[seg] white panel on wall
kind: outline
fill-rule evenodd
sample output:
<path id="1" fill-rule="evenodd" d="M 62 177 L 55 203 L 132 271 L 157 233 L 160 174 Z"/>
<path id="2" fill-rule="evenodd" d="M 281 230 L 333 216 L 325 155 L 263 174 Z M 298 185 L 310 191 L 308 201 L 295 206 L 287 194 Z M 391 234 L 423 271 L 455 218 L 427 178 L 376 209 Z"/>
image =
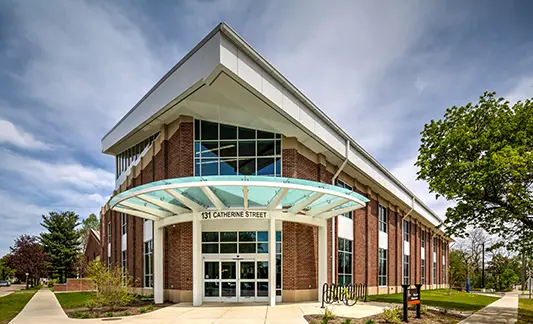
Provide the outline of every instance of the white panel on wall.
<path id="1" fill-rule="evenodd" d="M 445 258 L 446 257 L 442 256 L 442 264 L 445 265 Z"/>
<path id="2" fill-rule="evenodd" d="M 121 236 L 121 245 L 122 251 L 126 250 L 127 248 L 127 234 L 125 234 Z"/>
<path id="3" fill-rule="evenodd" d="M 353 240 L 354 239 L 353 228 L 354 227 L 353 220 L 343 216 L 339 216 L 338 219 L 338 236 L 344 238 L 351 240 Z"/>
<path id="4" fill-rule="evenodd" d="M 153 239 L 153 221 L 149 220 L 150 221 L 145 221 L 143 227 L 143 241 L 145 242 L 150 240 Z"/>
<path id="5" fill-rule="evenodd" d="M 433 252 L 433 259 L 436 263 L 436 252 Z"/>
<path id="6" fill-rule="evenodd" d="M 108 243 L 107 252 L 108 257 L 112 256 L 111 255 L 111 245 L 112 244 Z"/>
<path id="7" fill-rule="evenodd" d="M 284 89 L 283 94 L 283 109 L 291 116 L 297 120 L 298 121 L 300 108 L 299 107 L 299 102 L 291 93 Z"/>
<path id="8" fill-rule="evenodd" d="M 404 255 L 410 255 L 410 243 L 406 241 L 404 241 Z"/>
<path id="9" fill-rule="evenodd" d="M 262 92 L 262 70 L 254 61 L 249 58 L 246 54 L 239 50 L 238 55 L 238 75 L 249 84 L 253 87 L 260 92 Z"/>
<path id="10" fill-rule="evenodd" d="M 421 259 L 424 260 L 425 260 L 425 249 L 423 246 L 421 249 Z"/>
<path id="11" fill-rule="evenodd" d="M 234 43 L 230 41 L 225 37 L 221 37 L 220 62 L 236 74 L 238 75 L 238 49 Z"/>
<path id="12" fill-rule="evenodd" d="M 379 231 L 379 248 L 388 249 L 388 234 L 381 231 Z"/>
<path id="13" fill-rule="evenodd" d="M 276 104 L 277 106 L 282 107 L 283 96 L 282 91 L 282 86 L 267 73 L 263 73 L 263 87 L 262 91 L 265 96 L 270 100 Z"/>

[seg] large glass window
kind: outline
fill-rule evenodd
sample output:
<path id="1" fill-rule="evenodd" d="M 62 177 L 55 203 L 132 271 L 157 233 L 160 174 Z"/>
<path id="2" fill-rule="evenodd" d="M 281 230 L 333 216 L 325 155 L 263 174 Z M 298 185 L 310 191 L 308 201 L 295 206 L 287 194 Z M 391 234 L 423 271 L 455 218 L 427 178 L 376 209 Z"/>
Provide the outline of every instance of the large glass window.
<path id="1" fill-rule="evenodd" d="M 121 213 L 121 229 L 122 235 L 125 235 L 127 232 L 127 215 L 125 213 Z"/>
<path id="2" fill-rule="evenodd" d="M 387 208 L 381 205 L 378 205 L 379 223 L 379 231 L 386 233 L 387 233 L 387 231 L 388 225 L 387 227 L 388 217 Z"/>
<path id="3" fill-rule="evenodd" d="M 352 283 L 352 265 L 353 245 L 353 241 L 348 239 L 342 238 L 338 238 L 338 285 L 346 285 Z"/>
<path id="4" fill-rule="evenodd" d="M 340 180 L 337 180 L 337 186 L 350 190 L 353 190 L 353 187 Z M 340 215 L 352 219 L 352 212 L 348 212 Z"/>
<path id="5" fill-rule="evenodd" d="M 126 171 L 131 164 L 138 159 L 146 147 L 153 143 L 159 133 L 155 134 L 118 154 L 117 153 L 116 160 L 116 178 L 118 179 L 123 172 Z"/>
<path id="6" fill-rule="evenodd" d="M 408 255 L 404 255 L 403 258 L 403 278 L 404 284 L 410 284 L 410 256 Z"/>
<path id="7" fill-rule="evenodd" d="M 387 249 L 379 248 L 379 262 L 378 266 L 379 266 L 378 280 L 379 286 L 387 286 Z"/>
<path id="8" fill-rule="evenodd" d="M 248 175 L 281 176 L 281 135 L 242 127 L 227 125 L 205 121 L 195 120 L 195 141 L 194 145 L 195 155 L 195 176 L 221 175 Z"/>

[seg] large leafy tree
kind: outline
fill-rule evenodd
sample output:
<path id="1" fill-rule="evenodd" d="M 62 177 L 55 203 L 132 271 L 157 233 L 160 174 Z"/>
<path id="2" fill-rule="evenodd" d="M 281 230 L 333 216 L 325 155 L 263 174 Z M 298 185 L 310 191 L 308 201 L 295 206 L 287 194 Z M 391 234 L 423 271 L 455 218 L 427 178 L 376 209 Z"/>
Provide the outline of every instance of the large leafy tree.
<path id="1" fill-rule="evenodd" d="M 80 231 L 81 241 L 82 246 L 85 246 L 86 242 L 87 242 L 90 231 L 93 230 L 99 231 L 100 229 L 100 222 L 97 216 L 93 213 L 91 213 L 87 218 L 82 220 L 81 223 Z"/>
<path id="2" fill-rule="evenodd" d="M 445 225 L 449 235 L 464 236 L 469 226 L 482 228 L 491 234 L 500 236 L 507 246 L 515 250 L 532 251 L 533 241 L 533 100 L 528 100 L 512 105 L 503 98 L 498 98 L 495 93 L 485 92 L 476 104 L 469 103 L 465 106 L 448 108 L 443 119 L 431 122 L 424 127 L 418 159 L 416 164 L 419 168 L 418 178 L 428 182 L 430 190 L 440 197 L 455 202 L 455 206 L 447 209 Z"/>
<path id="3" fill-rule="evenodd" d="M 41 233 L 41 239 L 44 249 L 49 257 L 49 267 L 55 277 L 61 282 L 65 282 L 68 277 L 73 277 L 75 273 L 75 269 L 80 249 L 80 233 L 76 228 L 79 224 L 79 216 L 70 210 L 65 212 L 50 212 L 48 216 L 42 215 L 43 221 L 41 225 L 48 231 L 45 233 Z"/>
<path id="4" fill-rule="evenodd" d="M 8 266 L 16 270 L 16 275 L 21 281 L 26 279 L 26 273 L 28 273 L 28 278 L 38 278 L 44 276 L 46 273 L 46 264 L 47 256 L 43 249 L 39 243 L 38 236 L 22 235 L 15 240 L 13 247 L 10 247 L 11 253 L 7 260 Z"/>
<path id="5" fill-rule="evenodd" d="M 11 255 L 9 254 L 5 254 L 0 260 L 0 280 L 7 280 L 13 278 L 15 274 L 15 269 L 11 268 L 10 265 L 10 261 Z"/>

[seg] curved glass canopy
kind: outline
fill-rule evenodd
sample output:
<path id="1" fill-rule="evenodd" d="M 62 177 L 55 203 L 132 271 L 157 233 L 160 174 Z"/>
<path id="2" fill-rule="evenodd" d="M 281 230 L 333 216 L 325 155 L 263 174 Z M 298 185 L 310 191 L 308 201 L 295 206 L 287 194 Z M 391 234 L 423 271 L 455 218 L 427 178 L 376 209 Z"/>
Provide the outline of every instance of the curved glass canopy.
<path id="1" fill-rule="evenodd" d="M 369 200 L 365 197 L 348 189 L 318 182 L 292 178 L 261 176 L 205 176 L 168 179 L 153 182 L 130 189 L 119 194 L 112 198 L 110 202 L 110 208 L 116 211 L 155 220 L 171 216 L 211 210 L 249 210 L 280 211 L 322 219 L 326 219 L 364 207 Z"/>

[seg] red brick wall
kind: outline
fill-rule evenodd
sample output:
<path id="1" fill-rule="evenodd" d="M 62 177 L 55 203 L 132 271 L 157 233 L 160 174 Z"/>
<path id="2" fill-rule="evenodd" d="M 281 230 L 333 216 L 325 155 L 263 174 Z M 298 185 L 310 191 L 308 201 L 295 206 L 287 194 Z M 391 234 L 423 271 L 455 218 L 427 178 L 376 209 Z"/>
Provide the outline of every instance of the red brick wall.
<path id="1" fill-rule="evenodd" d="M 192 251 L 193 247 L 192 238 L 192 222 L 188 222 L 184 223 L 180 223 L 167 228 L 167 240 L 165 245 L 164 258 L 167 268 L 165 282 L 168 289 L 192 290 Z"/>
<path id="2" fill-rule="evenodd" d="M 283 248 L 283 290 L 317 289 L 317 264 L 316 259 L 317 255 L 316 234 L 316 227 L 292 222 L 283 222 L 282 234 Z"/>
<path id="3" fill-rule="evenodd" d="M 415 273 L 416 269 L 415 265 L 416 261 L 415 262 L 416 252 L 416 224 L 412 221 L 410 221 L 410 274 L 410 282 L 413 286 L 415 283 Z"/>
<path id="4" fill-rule="evenodd" d="M 378 215 L 377 217 L 378 209 L 378 202 L 372 198 L 371 201 L 367 204 L 368 230 L 367 229 L 368 237 L 368 258 L 367 262 L 368 272 L 368 286 L 377 286 L 378 262 L 377 264 L 378 256 Z"/>
<path id="5" fill-rule="evenodd" d="M 402 285 L 403 283 L 403 272 L 402 268 L 403 262 L 403 232 L 404 228 L 403 227 L 403 223 L 402 219 L 403 215 L 399 212 L 397 215 L 397 230 L 396 237 L 398 250 L 397 257 L 397 261 L 396 272 L 398 280 L 398 286 Z"/>
<path id="6" fill-rule="evenodd" d="M 367 274 L 365 264 L 367 263 L 366 260 L 367 233 L 366 230 L 366 208 L 360 208 L 362 209 L 355 210 L 353 214 L 354 224 L 354 251 L 353 255 L 354 263 L 354 283 L 365 283 Z"/>
<path id="7" fill-rule="evenodd" d="M 67 282 L 64 284 L 54 284 L 54 291 L 60 292 L 64 292 L 66 291 L 70 292 L 75 291 L 90 291 L 95 290 L 93 283 L 91 279 L 67 279 Z"/>

